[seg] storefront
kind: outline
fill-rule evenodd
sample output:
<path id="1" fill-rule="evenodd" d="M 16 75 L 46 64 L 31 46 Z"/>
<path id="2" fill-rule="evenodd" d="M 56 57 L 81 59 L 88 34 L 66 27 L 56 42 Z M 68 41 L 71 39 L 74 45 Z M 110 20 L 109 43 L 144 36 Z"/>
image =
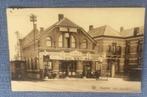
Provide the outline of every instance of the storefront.
<path id="1" fill-rule="evenodd" d="M 40 61 L 40 65 L 41 63 L 44 65 L 40 67 L 42 68 L 40 69 L 46 70 L 44 69 L 49 68 L 47 69 L 55 73 L 56 73 L 57 76 L 61 76 L 59 75 L 66 77 L 75 77 L 79 76 L 86 77 L 90 77 L 91 74 L 96 71 L 96 62 L 98 62 L 99 61 L 98 56 L 97 56 L 94 54 L 88 53 L 90 52 L 82 54 L 81 52 L 77 51 L 67 52 L 69 53 L 65 52 L 49 52 L 45 51 L 40 53 L 40 57 L 41 56 L 43 57 L 41 58 L 43 62 L 41 62 L 41 59 Z"/>

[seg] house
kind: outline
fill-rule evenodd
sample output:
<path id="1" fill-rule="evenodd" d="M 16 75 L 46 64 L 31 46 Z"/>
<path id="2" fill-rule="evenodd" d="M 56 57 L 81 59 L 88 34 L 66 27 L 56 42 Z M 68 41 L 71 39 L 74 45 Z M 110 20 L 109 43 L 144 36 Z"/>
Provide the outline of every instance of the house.
<path id="1" fill-rule="evenodd" d="M 73 77 L 80 74 L 84 76 L 88 76 L 89 73 L 94 72 L 95 72 L 96 68 L 96 62 L 99 62 L 98 55 L 94 53 L 97 51 L 96 42 L 85 30 L 67 18 L 62 14 L 59 14 L 57 22 L 48 28 L 46 29 L 41 28 L 40 30 L 37 29 L 37 25 L 35 23 L 34 28 L 27 36 L 20 40 L 21 48 L 21 53 L 22 59 L 26 61 L 27 67 L 27 75 L 32 78 L 42 78 L 46 68 L 51 71 L 55 74 L 59 76 L 64 74 L 64 75 L 69 77 Z"/>
<path id="2" fill-rule="evenodd" d="M 123 29 L 125 28 L 121 27 L 119 32 L 115 30 L 108 25 L 106 25 L 99 27 L 94 28 L 93 25 L 90 25 L 88 34 L 97 42 L 98 52 L 96 53 L 102 56 L 103 56 L 102 70 L 102 74 L 108 74 L 112 77 L 123 75 L 130 72 L 130 69 L 134 68 L 138 68 L 141 67 L 142 62 L 143 58 L 142 51 L 143 53 L 143 45 L 144 31 L 143 27 L 136 27 L 128 29 Z M 138 77 L 141 76 L 140 72 L 139 74 L 138 72 Z"/>

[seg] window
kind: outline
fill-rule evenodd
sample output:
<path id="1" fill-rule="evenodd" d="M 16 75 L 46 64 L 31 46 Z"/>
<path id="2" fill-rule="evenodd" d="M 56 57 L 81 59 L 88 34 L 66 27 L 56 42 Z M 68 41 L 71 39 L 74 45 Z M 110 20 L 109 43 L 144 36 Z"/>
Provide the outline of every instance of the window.
<path id="1" fill-rule="evenodd" d="M 46 40 L 46 45 L 48 46 L 52 46 L 51 39 L 51 37 L 47 37 Z"/>
<path id="2" fill-rule="evenodd" d="M 64 34 L 60 35 L 59 40 L 59 47 L 71 48 L 75 48 L 76 46 L 76 42 L 75 38 L 72 34 L 65 32 L 67 33 L 62 33 Z"/>
<path id="3" fill-rule="evenodd" d="M 63 36 L 61 34 L 59 37 L 59 47 L 63 47 Z"/>
<path id="4" fill-rule="evenodd" d="M 115 56 L 116 52 L 116 43 L 112 43 L 112 54 L 114 54 Z"/>
<path id="5" fill-rule="evenodd" d="M 108 45 L 108 50 L 107 50 L 110 54 L 111 52 L 111 45 Z"/>
<path id="6" fill-rule="evenodd" d="M 76 47 L 76 41 L 74 37 L 72 35 L 71 38 L 71 47 L 74 48 Z"/>
<path id="7" fill-rule="evenodd" d="M 34 66 L 35 64 L 34 69 L 37 69 L 38 62 L 36 61 L 38 60 L 36 56 L 34 59 L 35 63 Z"/>
<path id="8" fill-rule="evenodd" d="M 48 62 L 50 58 L 50 56 L 48 55 L 44 55 L 43 58 L 43 62 Z"/>
<path id="9" fill-rule="evenodd" d="M 117 49 L 117 55 L 121 55 L 121 46 L 117 46 L 116 51 Z"/>
<path id="10" fill-rule="evenodd" d="M 108 45 L 107 54 L 107 56 L 110 56 L 111 54 L 111 45 Z"/>
<path id="11" fill-rule="evenodd" d="M 87 41 L 88 40 L 84 39 L 81 44 L 81 48 L 86 49 L 87 47 Z"/>
<path id="12" fill-rule="evenodd" d="M 31 65 L 30 63 L 31 66 L 31 70 L 33 70 L 33 59 L 31 57 Z"/>
<path id="13" fill-rule="evenodd" d="M 70 34 L 69 33 L 65 33 L 64 36 L 64 47 L 66 48 L 70 48 Z"/>
<path id="14" fill-rule="evenodd" d="M 26 61 L 27 71 L 29 68 L 29 59 L 27 59 Z"/>

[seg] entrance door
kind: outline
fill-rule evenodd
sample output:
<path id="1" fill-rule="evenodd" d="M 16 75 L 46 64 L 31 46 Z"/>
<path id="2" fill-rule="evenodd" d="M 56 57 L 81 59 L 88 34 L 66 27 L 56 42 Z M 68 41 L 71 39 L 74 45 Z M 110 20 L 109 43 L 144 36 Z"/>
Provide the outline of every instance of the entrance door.
<path id="1" fill-rule="evenodd" d="M 120 77 L 120 72 L 119 74 L 120 70 L 119 61 L 115 61 L 117 62 L 113 62 L 111 65 L 111 69 L 110 72 L 111 70 L 110 74 L 111 72 L 111 77 Z"/>
<path id="2" fill-rule="evenodd" d="M 71 77 L 75 76 L 76 68 L 76 61 L 65 61 L 61 62 L 60 69 L 60 71 L 63 75 L 64 73 L 66 77 L 67 76 Z"/>
<path id="3" fill-rule="evenodd" d="M 84 76 L 88 78 L 92 77 L 91 76 L 92 65 L 91 62 L 83 62 L 85 63 L 84 66 L 83 70 L 84 68 L 83 72 Z"/>

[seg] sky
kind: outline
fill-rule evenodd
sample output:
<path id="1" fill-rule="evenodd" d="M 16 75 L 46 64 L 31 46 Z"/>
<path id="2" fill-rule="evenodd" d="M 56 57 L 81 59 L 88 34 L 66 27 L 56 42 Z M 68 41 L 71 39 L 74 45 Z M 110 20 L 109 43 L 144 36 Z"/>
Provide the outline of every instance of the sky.
<path id="1" fill-rule="evenodd" d="M 12 9 L 13 8 L 8 8 L 7 11 L 7 20 L 8 32 L 9 50 L 10 60 L 13 60 L 16 53 L 16 45 L 17 41 L 15 32 L 17 31 L 21 34 L 20 35 L 21 38 L 28 34 L 33 28 L 33 25 L 31 21 L 30 23 L 30 16 L 33 14 L 37 16 L 37 28 L 44 27 L 44 29 L 48 28 L 49 27 L 53 24 L 58 21 L 58 14 L 64 14 L 64 16 L 72 21 L 76 24 L 88 31 L 89 25 L 93 25 L 95 27 L 103 26 L 104 25 L 108 25 L 118 31 L 120 30 L 120 27 L 124 27 L 124 29 L 128 29 L 133 27 L 144 26 L 145 8 L 24 8 L 20 9 L 16 8 Z"/>

